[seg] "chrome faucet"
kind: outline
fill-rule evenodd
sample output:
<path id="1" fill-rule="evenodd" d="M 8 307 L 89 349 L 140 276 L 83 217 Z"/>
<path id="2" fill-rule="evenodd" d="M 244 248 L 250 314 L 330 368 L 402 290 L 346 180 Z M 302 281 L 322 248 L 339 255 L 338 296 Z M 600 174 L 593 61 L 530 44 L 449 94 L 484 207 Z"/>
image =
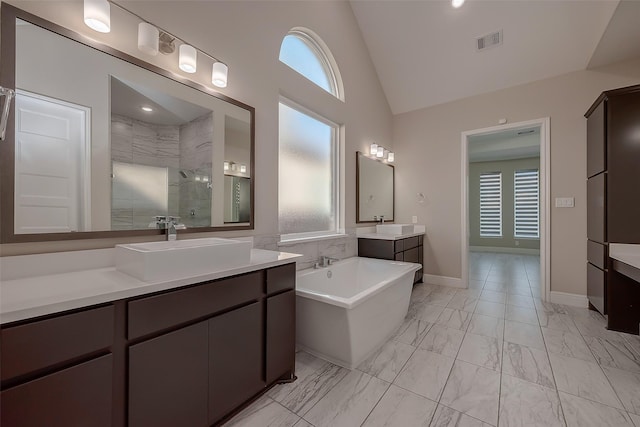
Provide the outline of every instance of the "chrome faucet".
<path id="1" fill-rule="evenodd" d="M 321 256 L 320 260 L 313 265 L 315 269 L 327 267 L 331 265 L 339 259 L 335 258 L 334 258 L 326 256 Z"/>
<path id="2" fill-rule="evenodd" d="M 186 228 L 185 224 L 180 224 L 179 221 L 180 217 L 168 216 L 154 216 L 155 222 L 150 223 L 150 227 L 155 225 L 156 228 L 161 229 L 167 229 L 166 237 L 167 235 L 167 241 L 173 241 L 177 240 L 177 230 Z"/>

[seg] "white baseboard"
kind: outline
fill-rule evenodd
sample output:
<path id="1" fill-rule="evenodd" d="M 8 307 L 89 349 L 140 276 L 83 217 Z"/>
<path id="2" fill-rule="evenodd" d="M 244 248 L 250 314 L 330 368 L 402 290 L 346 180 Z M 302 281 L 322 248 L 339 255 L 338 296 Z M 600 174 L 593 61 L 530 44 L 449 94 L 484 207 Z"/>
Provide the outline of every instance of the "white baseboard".
<path id="1" fill-rule="evenodd" d="M 560 304 L 578 307 L 584 308 L 588 308 L 589 302 L 587 296 L 583 295 L 554 291 L 550 291 L 550 299 L 552 303 Z"/>
<path id="2" fill-rule="evenodd" d="M 423 274 L 423 279 L 424 283 L 432 284 L 436 285 L 453 287 L 458 288 L 464 288 L 462 283 L 462 279 L 444 276 L 435 275 L 427 274 Z"/>
<path id="3" fill-rule="evenodd" d="M 515 254 L 536 255 L 540 255 L 540 250 L 538 249 L 517 248 L 505 247 L 499 247 L 477 246 L 470 246 L 468 251 L 475 252 L 484 252 L 507 253 Z"/>

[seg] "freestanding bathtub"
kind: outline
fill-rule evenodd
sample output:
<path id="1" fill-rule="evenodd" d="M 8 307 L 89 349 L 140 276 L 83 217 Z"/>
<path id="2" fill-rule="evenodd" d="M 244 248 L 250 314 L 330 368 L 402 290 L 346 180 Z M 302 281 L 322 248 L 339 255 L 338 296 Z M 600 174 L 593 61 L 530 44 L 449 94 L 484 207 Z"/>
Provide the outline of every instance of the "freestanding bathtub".
<path id="1" fill-rule="evenodd" d="M 415 271 L 422 267 L 418 264 L 359 257 L 354 257 L 337 262 L 326 268 L 300 270 L 297 274 L 296 295 L 297 328 L 296 337 L 298 346 L 302 349 L 331 362 L 350 369 L 355 368 L 381 346 L 402 323 L 408 309 Z"/>

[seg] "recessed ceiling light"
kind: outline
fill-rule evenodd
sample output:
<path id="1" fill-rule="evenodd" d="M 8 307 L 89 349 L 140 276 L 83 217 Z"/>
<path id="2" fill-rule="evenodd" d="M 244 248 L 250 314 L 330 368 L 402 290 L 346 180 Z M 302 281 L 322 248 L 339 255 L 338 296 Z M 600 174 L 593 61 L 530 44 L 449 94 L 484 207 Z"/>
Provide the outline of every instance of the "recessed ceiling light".
<path id="1" fill-rule="evenodd" d="M 464 4 L 465 0 L 452 0 L 451 3 L 454 8 L 458 8 L 460 7 Z"/>
<path id="2" fill-rule="evenodd" d="M 153 110 L 153 108 L 148 106 L 142 106 L 141 109 L 146 112 L 152 112 Z"/>

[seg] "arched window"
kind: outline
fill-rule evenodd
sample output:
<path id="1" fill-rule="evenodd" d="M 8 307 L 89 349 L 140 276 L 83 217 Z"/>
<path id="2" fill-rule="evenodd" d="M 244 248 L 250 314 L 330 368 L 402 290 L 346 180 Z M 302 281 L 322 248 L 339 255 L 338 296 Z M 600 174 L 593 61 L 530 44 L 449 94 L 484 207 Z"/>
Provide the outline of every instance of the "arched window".
<path id="1" fill-rule="evenodd" d="M 284 37 L 279 54 L 279 60 L 293 69 L 320 87 L 340 99 L 344 101 L 343 89 L 341 80 L 337 66 L 329 50 L 321 39 L 311 31 L 307 29 L 298 28 L 294 28 Z"/>

